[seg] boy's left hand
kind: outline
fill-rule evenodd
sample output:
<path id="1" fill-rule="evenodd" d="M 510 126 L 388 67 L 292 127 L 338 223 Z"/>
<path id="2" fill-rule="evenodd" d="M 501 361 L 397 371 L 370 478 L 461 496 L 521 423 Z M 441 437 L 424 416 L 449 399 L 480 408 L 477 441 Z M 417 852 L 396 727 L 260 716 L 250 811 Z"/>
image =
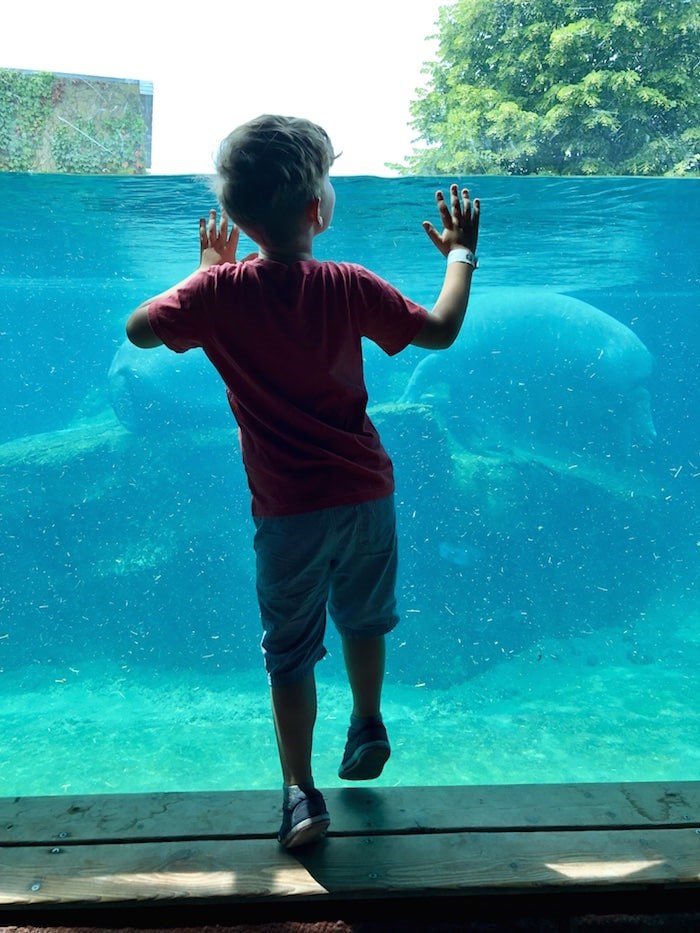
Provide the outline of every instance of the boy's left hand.
<path id="1" fill-rule="evenodd" d="M 200 217 L 199 224 L 200 250 L 200 269 L 205 269 L 218 264 L 236 262 L 236 252 L 240 230 L 234 223 L 229 233 L 228 226 L 229 222 L 226 214 L 222 214 L 220 223 L 217 228 L 217 210 L 210 210 L 208 220 Z M 253 258 L 258 254 L 254 253 L 247 256 L 243 261 Z"/>
<path id="2" fill-rule="evenodd" d="M 457 185 L 453 183 L 450 187 L 450 205 L 448 206 L 442 191 L 436 191 L 436 201 L 443 229 L 440 233 L 430 221 L 423 221 L 423 227 L 433 243 L 445 257 L 454 247 L 464 247 L 476 253 L 479 228 L 480 212 L 480 201 L 477 197 L 471 201 L 468 189 L 462 188 L 460 201 L 460 193 Z"/>

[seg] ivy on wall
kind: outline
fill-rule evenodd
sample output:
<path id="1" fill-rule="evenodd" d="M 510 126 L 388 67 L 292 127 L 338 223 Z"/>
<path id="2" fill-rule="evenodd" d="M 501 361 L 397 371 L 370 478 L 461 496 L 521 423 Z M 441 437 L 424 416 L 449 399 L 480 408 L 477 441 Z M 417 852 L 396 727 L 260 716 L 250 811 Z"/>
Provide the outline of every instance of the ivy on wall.
<path id="1" fill-rule="evenodd" d="M 43 138 L 47 122 L 51 113 L 54 76 L 48 73 L 27 74 L 0 68 L 0 170 L 20 172 L 34 169 L 37 152 L 37 141 Z"/>
<path id="2" fill-rule="evenodd" d="M 148 138 L 150 130 L 144 117 L 138 83 L 60 75 L 44 72 L 26 72 L 0 68 L 0 171 L 23 172 L 28 171 L 85 174 L 145 174 L 148 162 Z"/>
<path id="3" fill-rule="evenodd" d="M 58 125 L 50 137 L 51 152 L 56 166 L 56 171 L 69 173 L 92 174 L 102 173 L 119 174 L 143 174 L 145 170 L 143 138 L 145 127 L 143 119 L 133 114 L 127 114 L 119 119 L 107 119 L 100 121 L 94 118 L 77 119 L 75 123 Z"/>

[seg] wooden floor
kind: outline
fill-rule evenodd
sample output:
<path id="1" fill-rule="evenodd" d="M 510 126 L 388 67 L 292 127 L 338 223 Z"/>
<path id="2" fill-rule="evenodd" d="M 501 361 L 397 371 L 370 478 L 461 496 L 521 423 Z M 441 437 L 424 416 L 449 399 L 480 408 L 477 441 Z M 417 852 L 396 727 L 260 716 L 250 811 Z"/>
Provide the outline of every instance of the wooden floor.
<path id="1" fill-rule="evenodd" d="M 169 915 L 181 926 L 202 916 L 264 919 L 361 916 L 381 901 L 408 915 L 419 905 L 432 904 L 442 912 L 467 905 L 470 915 L 536 910 L 558 913 L 581 909 L 663 911 L 700 909 L 700 782 L 669 784 L 647 783 L 405 788 L 352 787 L 325 791 L 332 822 L 327 839 L 307 850 L 283 851 L 276 842 L 281 794 L 277 792 L 185 793 L 0 799 L 0 922 L 24 924 L 51 916 L 98 918 L 117 908 L 156 918 L 165 926 Z"/>

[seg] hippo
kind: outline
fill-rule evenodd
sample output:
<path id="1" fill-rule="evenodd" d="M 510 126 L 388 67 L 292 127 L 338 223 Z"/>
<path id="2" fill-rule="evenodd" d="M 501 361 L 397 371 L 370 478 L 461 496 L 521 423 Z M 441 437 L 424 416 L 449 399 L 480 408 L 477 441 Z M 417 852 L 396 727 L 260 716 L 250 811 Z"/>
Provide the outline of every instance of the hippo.
<path id="1" fill-rule="evenodd" d="M 587 302 L 543 288 L 505 287 L 474 291 L 460 336 L 449 350 L 425 356 L 414 369 L 400 400 L 406 403 L 429 403 L 439 412 L 446 427 L 464 444 L 489 447 L 514 446 L 557 455 L 585 454 L 613 458 L 652 444 L 656 437 L 648 385 L 653 369 L 653 357 L 639 338 L 624 324 Z"/>
<path id="2" fill-rule="evenodd" d="M 202 351 L 196 350 L 177 355 L 164 346 L 144 351 L 125 340 L 115 353 L 108 374 L 108 393 L 111 405 L 119 421 L 133 433 L 143 433 L 171 429 L 230 427 L 233 423 L 222 380 Z"/>

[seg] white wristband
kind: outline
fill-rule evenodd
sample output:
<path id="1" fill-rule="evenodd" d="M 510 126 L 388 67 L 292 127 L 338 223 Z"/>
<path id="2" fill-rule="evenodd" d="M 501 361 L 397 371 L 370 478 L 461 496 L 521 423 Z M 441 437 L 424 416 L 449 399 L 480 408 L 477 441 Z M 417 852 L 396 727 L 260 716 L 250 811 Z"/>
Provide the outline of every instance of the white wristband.
<path id="1" fill-rule="evenodd" d="M 456 262 L 465 263 L 471 266 L 475 269 L 478 267 L 478 261 L 474 252 L 466 248 L 460 248 L 462 247 L 450 250 L 447 257 L 447 264 L 455 263 Z"/>

